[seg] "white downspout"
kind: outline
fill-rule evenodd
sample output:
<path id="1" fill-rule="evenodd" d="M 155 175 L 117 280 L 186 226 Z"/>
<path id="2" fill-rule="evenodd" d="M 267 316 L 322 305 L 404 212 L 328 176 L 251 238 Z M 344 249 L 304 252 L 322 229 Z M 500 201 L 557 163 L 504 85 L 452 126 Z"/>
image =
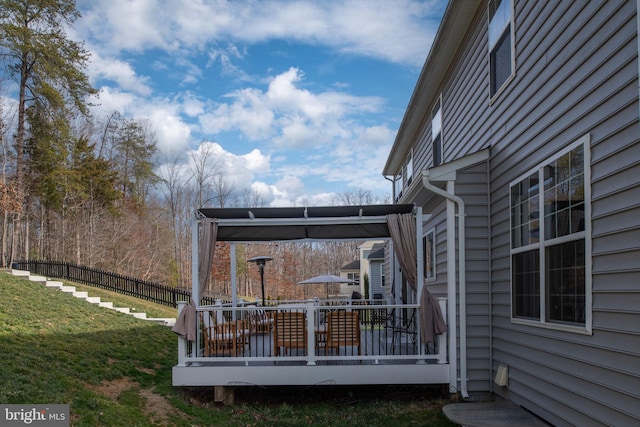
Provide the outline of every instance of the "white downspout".
<path id="1" fill-rule="evenodd" d="M 428 169 L 422 172 L 423 177 L 422 183 L 425 188 L 457 204 L 458 206 L 458 218 L 459 252 L 458 260 L 459 264 L 458 270 L 459 280 L 459 317 L 460 339 L 460 392 L 463 398 L 468 398 L 467 383 L 467 359 L 466 326 L 466 260 L 465 253 L 466 249 L 465 244 L 465 211 L 464 202 L 459 196 L 441 189 L 430 182 Z M 448 265 L 450 265 L 452 257 L 454 266 L 455 264 L 455 251 L 451 257 L 450 251 L 448 251 Z M 455 229 L 450 235 L 455 236 Z M 455 292 L 453 298 L 455 309 Z M 453 280 L 455 290 L 455 274 Z M 449 280 L 453 279 L 448 273 Z M 453 317 L 455 317 L 455 310 L 453 310 Z M 448 226 L 448 234 L 451 231 Z M 452 239 L 448 238 L 448 242 Z M 447 215 L 450 218 L 449 212 Z"/>
<path id="2" fill-rule="evenodd" d="M 192 258 L 191 272 L 192 276 L 192 296 L 197 294 L 199 285 L 199 254 L 198 250 L 199 246 L 199 222 L 198 218 L 194 216 L 192 223 L 192 248 L 191 252 Z M 195 298 L 194 302 L 196 307 L 200 306 L 199 298 Z"/>

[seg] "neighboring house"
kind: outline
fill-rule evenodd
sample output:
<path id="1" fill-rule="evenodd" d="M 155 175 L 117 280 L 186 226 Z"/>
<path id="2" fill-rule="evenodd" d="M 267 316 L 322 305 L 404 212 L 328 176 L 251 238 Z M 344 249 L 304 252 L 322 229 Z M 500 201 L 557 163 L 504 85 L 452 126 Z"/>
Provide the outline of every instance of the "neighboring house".
<path id="1" fill-rule="evenodd" d="M 360 260 L 355 260 L 347 264 L 346 264 L 340 268 L 340 277 L 351 280 L 354 282 L 340 284 L 340 294 L 344 296 L 349 296 L 350 298 L 354 291 L 360 293 Z"/>
<path id="2" fill-rule="evenodd" d="M 449 3 L 382 174 L 394 178 L 394 197 L 397 203 L 415 203 L 431 216 L 423 223 L 425 285 L 435 295 L 448 297 L 450 323 L 459 325 L 449 348 L 459 348 L 453 391 L 460 391 L 463 397 L 491 392 L 514 402 L 555 426 L 640 425 L 640 168 L 638 0 L 580 1 L 466 0 Z M 497 370 L 507 373 L 495 383 Z"/>
<path id="3" fill-rule="evenodd" d="M 369 263 L 369 271 L 368 275 L 369 279 L 369 294 L 372 299 L 385 299 L 389 292 L 389 286 L 386 286 L 385 277 L 385 243 L 377 243 L 372 248 L 367 258 Z"/>

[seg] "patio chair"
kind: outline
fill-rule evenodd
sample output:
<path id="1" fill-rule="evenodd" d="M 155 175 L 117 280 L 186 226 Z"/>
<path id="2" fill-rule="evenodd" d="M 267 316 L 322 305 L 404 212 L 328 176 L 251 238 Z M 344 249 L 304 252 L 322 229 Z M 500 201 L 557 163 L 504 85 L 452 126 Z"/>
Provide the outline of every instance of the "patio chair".
<path id="1" fill-rule="evenodd" d="M 307 349 L 307 331 L 305 313 L 301 312 L 280 312 L 274 314 L 273 333 L 275 350 L 274 351 L 275 356 L 279 356 L 281 346 L 285 354 L 292 349 Z"/>
<path id="2" fill-rule="evenodd" d="M 361 338 L 359 316 L 359 312 L 355 311 L 349 312 L 340 310 L 327 313 L 327 334 L 325 347 L 328 349 L 336 349 L 340 354 L 340 347 L 357 347 L 358 355 L 361 355 L 361 346 L 360 342 Z"/>
<path id="3" fill-rule="evenodd" d="M 273 321 L 271 313 L 264 310 L 254 310 L 256 311 L 251 311 L 249 315 L 247 316 L 250 323 L 250 328 L 253 332 L 257 334 L 269 333 L 272 327 Z"/>
<path id="4" fill-rule="evenodd" d="M 244 348 L 248 341 L 244 320 L 235 320 L 237 321 L 226 322 L 205 328 L 203 328 L 204 336 L 204 342 L 205 346 L 204 351 L 205 356 L 219 356 L 227 354 L 234 356 L 238 356 L 242 352 L 244 352 Z"/>

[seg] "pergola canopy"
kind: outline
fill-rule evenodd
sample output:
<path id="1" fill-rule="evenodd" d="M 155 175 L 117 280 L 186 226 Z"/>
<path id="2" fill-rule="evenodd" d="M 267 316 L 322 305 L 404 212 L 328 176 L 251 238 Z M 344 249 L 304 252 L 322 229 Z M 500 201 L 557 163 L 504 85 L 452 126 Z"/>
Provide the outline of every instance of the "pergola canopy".
<path id="1" fill-rule="evenodd" d="M 371 205 L 312 207 L 257 208 L 204 208 L 197 210 L 201 215 L 215 220 L 218 226 L 217 241 L 268 241 L 319 240 L 369 239 L 390 237 L 386 215 L 412 213 L 414 209 L 413 204 L 403 204 L 399 205 Z"/>

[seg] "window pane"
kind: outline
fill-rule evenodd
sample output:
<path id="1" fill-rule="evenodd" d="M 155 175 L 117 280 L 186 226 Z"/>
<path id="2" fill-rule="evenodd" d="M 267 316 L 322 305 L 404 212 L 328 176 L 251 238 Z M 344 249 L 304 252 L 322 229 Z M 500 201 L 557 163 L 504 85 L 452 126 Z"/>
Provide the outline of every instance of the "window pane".
<path id="1" fill-rule="evenodd" d="M 434 111 L 432 118 L 432 139 L 434 139 L 441 133 L 442 125 L 442 113 L 440 108 L 438 106 L 438 109 Z"/>
<path id="2" fill-rule="evenodd" d="M 548 266 L 547 281 L 548 304 L 547 315 L 549 321 L 555 321 L 564 323 L 585 324 L 585 244 L 583 239 L 549 247 L 546 251 L 546 257 Z"/>
<path id="3" fill-rule="evenodd" d="M 512 241 L 512 248 L 515 248 L 538 242 L 539 240 L 539 194 L 538 174 L 534 173 L 522 181 L 511 188 L 511 207 Z"/>
<path id="4" fill-rule="evenodd" d="M 489 47 L 492 48 L 506 26 L 510 19 L 511 11 L 511 2 L 508 0 L 491 0 L 489 7 L 490 18 L 489 29 Z"/>
<path id="5" fill-rule="evenodd" d="M 539 254 L 538 250 L 523 252 L 525 253 L 514 254 L 512 259 L 513 279 L 513 317 L 529 318 L 539 320 L 540 314 L 540 289 Z"/>
<path id="6" fill-rule="evenodd" d="M 490 79 L 491 87 L 491 95 L 494 95 L 506 81 L 512 73 L 511 42 L 511 36 L 510 25 L 504 32 L 490 53 L 490 57 L 491 75 Z"/>
<path id="7" fill-rule="evenodd" d="M 434 166 L 438 166 L 442 161 L 442 153 L 441 138 L 441 134 L 437 134 L 439 135 L 433 141 L 433 164 Z"/>
<path id="8" fill-rule="evenodd" d="M 544 170 L 545 182 L 544 202 L 545 220 L 545 239 L 551 239 L 585 230 L 584 211 L 584 150 L 581 146 L 545 166 Z"/>

